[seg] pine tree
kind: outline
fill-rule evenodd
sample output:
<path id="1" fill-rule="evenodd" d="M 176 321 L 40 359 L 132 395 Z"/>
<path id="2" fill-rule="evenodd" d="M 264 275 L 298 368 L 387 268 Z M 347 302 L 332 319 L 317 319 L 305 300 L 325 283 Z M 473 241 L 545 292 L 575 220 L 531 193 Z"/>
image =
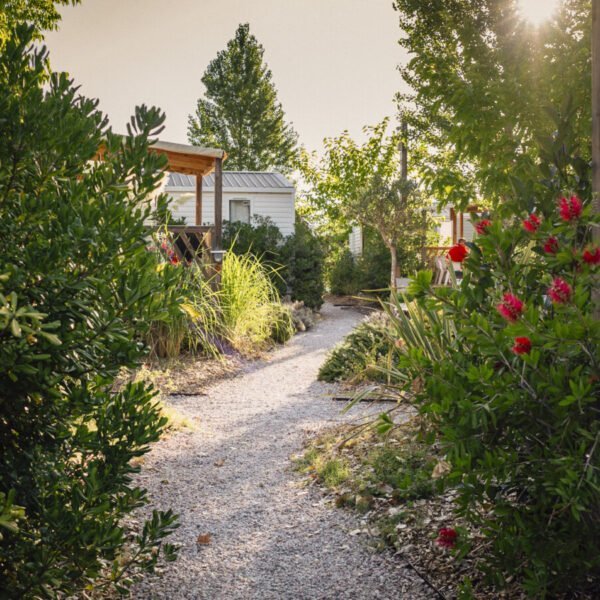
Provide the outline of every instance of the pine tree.
<path id="1" fill-rule="evenodd" d="M 223 148 L 228 153 L 227 168 L 231 170 L 290 170 L 297 153 L 297 135 L 291 126 L 286 124 L 282 107 L 278 100 L 271 72 L 263 61 L 264 49 L 249 31 L 249 24 L 240 24 L 235 36 L 208 66 L 202 78 L 206 91 L 205 97 L 198 100 L 196 112 L 188 118 L 188 139 L 193 145 Z"/>

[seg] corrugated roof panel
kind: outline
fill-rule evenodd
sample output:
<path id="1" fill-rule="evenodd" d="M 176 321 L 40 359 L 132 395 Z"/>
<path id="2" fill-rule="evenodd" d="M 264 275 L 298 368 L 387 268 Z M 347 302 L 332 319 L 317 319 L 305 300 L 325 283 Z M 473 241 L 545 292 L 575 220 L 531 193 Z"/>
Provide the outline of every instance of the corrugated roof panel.
<path id="1" fill-rule="evenodd" d="M 235 172 L 223 171 L 223 188 L 244 188 L 248 189 L 259 188 L 294 188 L 293 184 L 285 178 L 282 174 L 275 172 Z M 178 173 L 169 173 L 169 175 L 166 187 L 176 187 L 195 188 L 196 182 L 195 176 Z M 209 189 L 214 188 L 214 173 L 203 178 L 203 189 Z"/>

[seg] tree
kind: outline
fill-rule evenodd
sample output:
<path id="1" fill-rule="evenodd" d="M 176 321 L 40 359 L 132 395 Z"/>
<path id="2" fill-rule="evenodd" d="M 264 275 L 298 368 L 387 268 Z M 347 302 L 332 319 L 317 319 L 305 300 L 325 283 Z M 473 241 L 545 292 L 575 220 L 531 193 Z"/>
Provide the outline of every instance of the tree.
<path id="1" fill-rule="evenodd" d="M 32 43 L 34 29 L 21 26 L 6 39 L 5 52 L 0 52 L 0 382 L 0 594 L 1 598 L 84 597 L 87 590 L 124 589 L 132 568 L 154 569 L 159 555 L 173 556 L 173 548 L 162 542 L 176 521 L 171 511 L 157 512 L 133 534 L 128 515 L 147 504 L 146 491 L 132 483 L 138 468 L 132 461 L 146 453 L 167 424 L 154 400 L 155 392 L 144 382 L 119 387 L 114 383 L 122 368 L 135 368 L 144 356 L 143 341 L 151 321 L 168 309 L 153 253 L 148 252 L 146 220 L 152 214 L 147 198 L 159 187 L 167 161 L 148 149 L 162 129 L 164 114 L 153 108 L 139 107 L 129 123 L 127 138 L 113 134 L 95 101 L 82 97 L 66 74 L 50 73 L 46 50 Z M 97 161 L 99 147 L 104 146 L 104 161 Z"/>
<path id="2" fill-rule="evenodd" d="M 61 17 L 55 5 L 72 5 L 79 4 L 81 0 L 0 0 L 0 47 L 2 47 L 7 38 L 12 27 L 19 23 L 27 22 L 34 27 L 36 37 L 39 37 L 39 31 L 43 30 L 56 29 L 57 25 Z"/>
<path id="3" fill-rule="evenodd" d="M 351 225 L 355 223 L 376 229 L 391 254 L 390 286 L 395 289 L 395 276 L 397 264 L 397 250 L 400 245 L 414 253 L 425 244 L 426 233 L 431 223 L 428 199 L 420 193 L 416 182 L 400 178 L 400 158 L 399 145 L 402 138 L 398 133 L 387 135 L 389 119 L 377 125 L 363 129 L 368 137 L 362 145 L 357 144 L 346 130 L 340 137 L 325 139 L 325 153 L 320 161 L 315 157 L 304 155 L 302 163 L 303 173 L 310 187 L 305 199 L 312 212 L 329 221 L 331 229 L 347 233 Z M 413 167 L 413 174 L 418 174 Z"/>
<path id="4" fill-rule="evenodd" d="M 435 198 L 458 206 L 470 204 L 477 196 L 496 201 L 511 194 L 514 177 L 528 182 L 536 179 L 539 141 L 555 135 L 556 112 L 572 121 L 574 138 L 579 146 L 578 154 L 585 160 L 590 159 L 590 0 L 564 0 L 555 18 L 536 30 L 519 17 L 517 0 L 394 0 L 403 34 L 400 43 L 412 57 L 400 71 L 414 92 L 398 97 L 402 103 L 413 102 L 416 108 L 409 116 L 416 136 L 432 150 L 422 162 L 423 175 Z"/>
<path id="5" fill-rule="evenodd" d="M 202 78 L 206 91 L 205 97 L 198 100 L 196 112 L 188 117 L 188 140 L 195 145 L 224 148 L 228 155 L 227 166 L 233 170 L 290 170 L 296 157 L 297 136 L 291 126 L 285 123 L 283 110 L 278 100 L 271 72 L 263 61 L 264 49 L 250 32 L 248 24 L 240 24 L 235 36 L 208 66 Z"/>

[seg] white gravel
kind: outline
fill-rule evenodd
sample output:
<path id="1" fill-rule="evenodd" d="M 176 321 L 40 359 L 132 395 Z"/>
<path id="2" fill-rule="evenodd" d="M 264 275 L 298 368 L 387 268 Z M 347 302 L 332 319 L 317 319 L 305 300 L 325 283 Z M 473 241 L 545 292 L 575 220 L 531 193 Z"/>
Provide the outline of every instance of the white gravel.
<path id="1" fill-rule="evenodd" d="M 134 588 L 133 597 L 139 599 L 367 599 L 418 599 L 435 597 L 417 576 L 389 553 L 374 553 L 366 544 L 366 535 L 355 533 L 361 526 L 358 515 L 327 505 L 319 491 L 303 487 L 301 478 L 294 470 L 289 456 L 300 451 L 307 435 L 352 417 L 339 414 L 342 405 L 328 398 L 334 388 L 315 379 L 326 352 L 363 318 L 355 312 L 324 305 L 322 320 L 313 330 L 296 336 L 290 343 L 236 377 L 214 385 L 205 396 L 172 398 L 172 404 L 182 413 L 197 421 L 197 430 L 180 432 L 157 444 L 146 459 L 140 483 L 148 488 L 154 508 L 173 508 L 180 516 L 180 527 L 170 540 L 182 545 L 178 560 L 168 565 L 161 575 L 148 576 Z M 209 545 L 197 545 L 198 535 L 210 533 Z M 354 410 L 353 417 L 372 409 L 363 404 Z"/>

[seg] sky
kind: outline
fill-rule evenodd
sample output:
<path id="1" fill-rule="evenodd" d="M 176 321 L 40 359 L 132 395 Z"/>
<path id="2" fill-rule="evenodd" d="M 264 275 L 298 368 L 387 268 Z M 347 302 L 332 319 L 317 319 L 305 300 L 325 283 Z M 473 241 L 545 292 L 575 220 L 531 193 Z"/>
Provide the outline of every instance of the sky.
<path id="1" fill-rule="evenodd" d="M 233 36 L 239 23 L 249 21 L 251 31 L 265 48 L 265 60 L 271 70 L 283 109 L 299 135 L 300 141 L 308 150 L 320 150 L 323 137 L 338 135 L 345 129 L 360 140 L 362 126 L 376 124 L 385 116 L 395 116 L 394 94 L 405 88 L 396 66 L 406 61 L 406 55 L 398 44 L 400 31 L 391 0 L 83 0 L 81 6 L 61 8 L 63 18 L 58 31 L 45 34 L 53 68 L 70 74 L 86 96 L 99 98 L 101 110 L 107 113 L 115 131 L 122 132 L 135 106 L 142 103 L 159 106 L 167 115 L 166 128 L 160 139 L 187 144 L 187 121 L 203 91 L 201 77 L 208 64 Z"/>

